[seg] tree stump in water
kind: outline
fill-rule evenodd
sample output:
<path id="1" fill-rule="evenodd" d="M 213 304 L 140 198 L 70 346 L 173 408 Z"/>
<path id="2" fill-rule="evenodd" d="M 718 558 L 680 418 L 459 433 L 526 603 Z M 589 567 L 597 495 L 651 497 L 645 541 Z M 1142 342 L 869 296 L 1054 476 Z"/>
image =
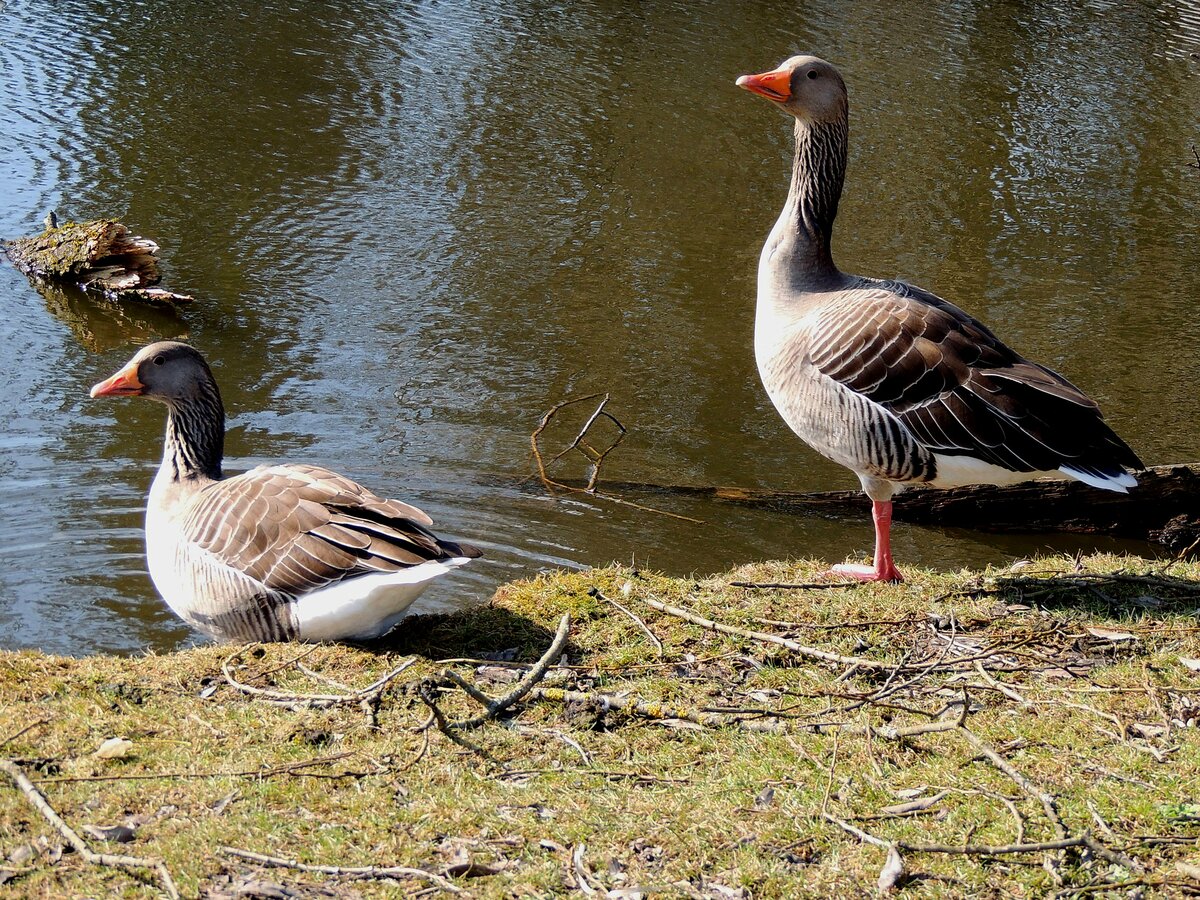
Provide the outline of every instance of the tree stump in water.
<path id="1" fill-rule="evenodd" d="M 136 299 L 154 302 L 190 302 L 193 297 L 153 287 L 160 279 L 157 263 L 158 246 L 154 241 L 134 235 L 123 224 L 109 220 L 57 223 L 52 212 L 47 218 L 45 231 L 40 235 L 3 242 L 4 251 L 15 266 L 35 282 L 52 281 L 72 283 L 84 290 L 100 292 L 111 299 Z"/>

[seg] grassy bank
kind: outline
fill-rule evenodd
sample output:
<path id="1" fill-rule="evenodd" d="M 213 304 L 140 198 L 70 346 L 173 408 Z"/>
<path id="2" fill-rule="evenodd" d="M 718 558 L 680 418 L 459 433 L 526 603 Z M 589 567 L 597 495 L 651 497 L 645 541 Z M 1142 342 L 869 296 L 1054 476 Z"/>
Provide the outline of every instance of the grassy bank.
<path id="1" fill-rule="evenodd" d="M 452 617 L 414 621 L 384 647 L 210 646 L 166 656 L 67 658 L 0 653 L 0 756 L 14 762 L 0 776 L 0 896 L 160 896 L 161 871 L 84 860 L 17 786 L 12 772 L 24 773 L 93 852 L 162 860 L 182 896 L 334 897 L 427 895 L 458 890 L 477 897 L 558 896 L 816 897 L 874 895 L 880 882 L 910 897 L 1161 896 L 1200 892 L 1200 657 L 1200 566 L 1100 556 L 1081 560 L 1039 559 L 1012 570 L 942 574 L 914 571 L 904 586 L 749 588 L 732 582 L 810 583 L 818 569 L 804 562 L 754 566 L 696 582 L 615 568 L 551 576 L 503 587 L 488 608 Z M 510 709 L 490 715 L 460 682 L 496 698 L 511 692 L 550 646 L 563 613 L 572 617 L 564 656 Z M 394 868 L 389 878 L 362 878 L 261 865 L 236 850 L 303 864 Z"/>

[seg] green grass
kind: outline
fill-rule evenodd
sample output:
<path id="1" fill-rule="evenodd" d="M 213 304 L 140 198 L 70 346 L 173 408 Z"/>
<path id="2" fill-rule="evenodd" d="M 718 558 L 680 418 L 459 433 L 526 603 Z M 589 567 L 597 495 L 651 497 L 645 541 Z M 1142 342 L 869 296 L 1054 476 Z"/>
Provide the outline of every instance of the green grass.
<path id="1" fill-rule="evenodd" d="M 1058 833 L 1040 803 L 952 728 L 966 693 L 967 727 L 1039 791 L 1053 795 L 1066 833 L 1091 832 L 1113 858 L 1100 860 L 1081 848 L 992 856 L 901 850 L 906 870 L 895 890 L 909 897 L 1026 897 L 1085 890 L 1077 896 L 1128 896 L 1114 885 L 1135 881 L 1148 896 L 1179 896 L 1200 859 L 1200 675 L 1179 660 L 1200 658 L 1200 566 L 1098 555 L 1081 560 L 1039 559 L 1018 571 L 910 572 L 907 585 L 762 591 L 729 586 L 731 581 L 812 582 L 819 566 L 804 561 L 751 566 L 700 581 L 673 579 L 619 567 L 543 577 L 502 587 L 488 608 L 449 617 L 415 620 L 381 647 L 312 647 L 301 664 L 345 684 L 364 686 L 412 655 L 417 659 L 379 698 L 376 727 L 357 703 L 324 709 L 274 706 L 235 690 L 222 676 L 221 664 L 241 651 L 240 682 L 305 694 L 338 692 L 287 663 L 307 648 L 210 646 L 165 656 L 62 658 L 27 652 L 0 654 L 0 740 L 40 721 L 0 750 L 21 765 L 71 827 L 138 822 L 135 839 L 126 845 L 86 838 L 93 850 L 163 859 L 185 896 L 232 896 L 245 878 L 287 886 L 302 896 L 397 896 L 429 890 L 428 880 L 362 881 L 257 866 L 220 852 L 225 845 L 314 864 L 422 867 L 478 897 L 558 896 L 577 890 L 578 863 L 596 896 L 801 897 L 873 896 L 887 850 L 849 835 L 832 818 L 899 845 L 1000 845 L 1054 840 Z M 93 865 L 55 850 L 64 841 L 11 784 L 0 780 L 0 867 L 0 891 L 20 896 L 156 896 L 154 874 Z M 462 735 L 487 755 L 462 748 L 431 726 L 417 686 L 431 678 L 446 717 L 462 721 L 482 708 L 440 675 L 452 670 L 497 697 L 525 670 L 512 663 L 447 662 L 509 651 L 526 665 L 544 653 L 564 612 L 573 617 L 565 667 L 552 668 L 542 686 L 670 706 L 687 718 L 665 720 L 599 704 L 528 698 L 497 720 Z M 744 630 L 769 632 L 827 652 L 878 662 L 928 665 L 898 673 L 826 663 L 746 636 L 721 634 L 649 607 L 651 598 Z M 128 757 L 103 760 L 92 753 L 114 735 L 134 743 Z M 889 740 L 886 729 L 939 723 L 949 729 Z M 943 793 L 928 809 L 897 816 L 886 808 Z M 624 606 L 662 641 L 662 656 L 638 623 L 604 598 Z M 947 661 L 981 654 L 983 671 Z"/>

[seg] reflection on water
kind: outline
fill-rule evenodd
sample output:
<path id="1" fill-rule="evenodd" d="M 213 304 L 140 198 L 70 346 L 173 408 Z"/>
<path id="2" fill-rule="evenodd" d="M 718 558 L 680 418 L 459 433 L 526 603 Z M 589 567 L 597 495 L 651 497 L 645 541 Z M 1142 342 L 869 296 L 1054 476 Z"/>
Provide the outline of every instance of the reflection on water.
<path id="1" fill-rule="evenodd" d="M 746 560 L 791 555 L 836 558 L 871 547 L 869 522 L 824 521 L 656 496 L 653 502 L 703 525 L 578 497 L 554 501 L 517 483 L 529 470 L 529 434 L 543 411 L 567 397 L 605 390 L 631 435 L 605 467 L 610 478 L 807 490 L 853 487 L 853 477 L 798 445 L 768 406 L 750 353 L 756 255 L 786 193 L 791 137 L 786 120 L 733 88 L 733 77 L 809 50 L 840 65 L 852 91 L 851 165 L 834 248 L 846 269 L 914 280 L 979 314 L 1020 351 L 1058 368 L 1100 400 L 1112 422 L 1149 463 L 1200 458 L 1193 286 L 1200 173 L 1187 167 L 1197 125 L 1200 19 L 1187 3 L 990 3 L 949 0 L 916 10 L 876 0 L 746 4 L 521 1 L 486 10 L 467 2 L 211 5 L 165 0 L 150 7 L 83 0 L 8 0 L 0 24 L 0 237 L 33 233 L 48 207 L 70 218 L 115 217 L 164 246 L 164 282 L 198 299 L 177 314 L 100 303 L 68 293 L 39 298 L 17 272 L 0 268 L 0 405 L 6 426 L 0 440 L 0 644 L 74 652 L 173 647 L 189 636 L 154 597 L 141 560 L 140 511 L 161 448 L 162 410 L 150 404 L 89 402 L 86 389 L 152 338 L 187 336 L 212 360 L 230 410 L 229 469 L 285 458 L 325 464 L 428 509 L 441 531 L 482 545 L 489 556 L 429 593 L 436 605 L 485 598 L 499 581 L 548 567 L 628 560 L 678 573 L 716 571 Z M 1004 560 L 1036 549 L 1092 547 L 1080 537 L 1013 538 L 898 528 L 897 558 L 942 567 Z"/>

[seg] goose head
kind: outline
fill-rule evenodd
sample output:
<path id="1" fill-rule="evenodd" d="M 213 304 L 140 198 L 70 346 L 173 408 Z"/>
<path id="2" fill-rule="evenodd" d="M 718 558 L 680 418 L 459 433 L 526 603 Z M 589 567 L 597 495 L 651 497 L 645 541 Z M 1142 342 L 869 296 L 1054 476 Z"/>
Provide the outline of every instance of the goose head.
<path id="1" fill-rule="evenodd" d="M 162 341 L 143 347 L 121 370 L 90 388 L 90 396 L 143 396 L 175 407 L 200 398 L 215 382 L 211 370 L 199 352 L 189 345 L 172 341 Z"/>
<path id="2" fill-rule="evenodd" d="M 739 76 L 736 85 L 770 100 L 784 112 L 810 125 L 835 124 L 846 120 L 848 112 L 848 98 L 846 86 L 840 74 L 832 64 L 815 56 L 800 55 L 789 58 L 774 70 L 756 74 Z"/>

